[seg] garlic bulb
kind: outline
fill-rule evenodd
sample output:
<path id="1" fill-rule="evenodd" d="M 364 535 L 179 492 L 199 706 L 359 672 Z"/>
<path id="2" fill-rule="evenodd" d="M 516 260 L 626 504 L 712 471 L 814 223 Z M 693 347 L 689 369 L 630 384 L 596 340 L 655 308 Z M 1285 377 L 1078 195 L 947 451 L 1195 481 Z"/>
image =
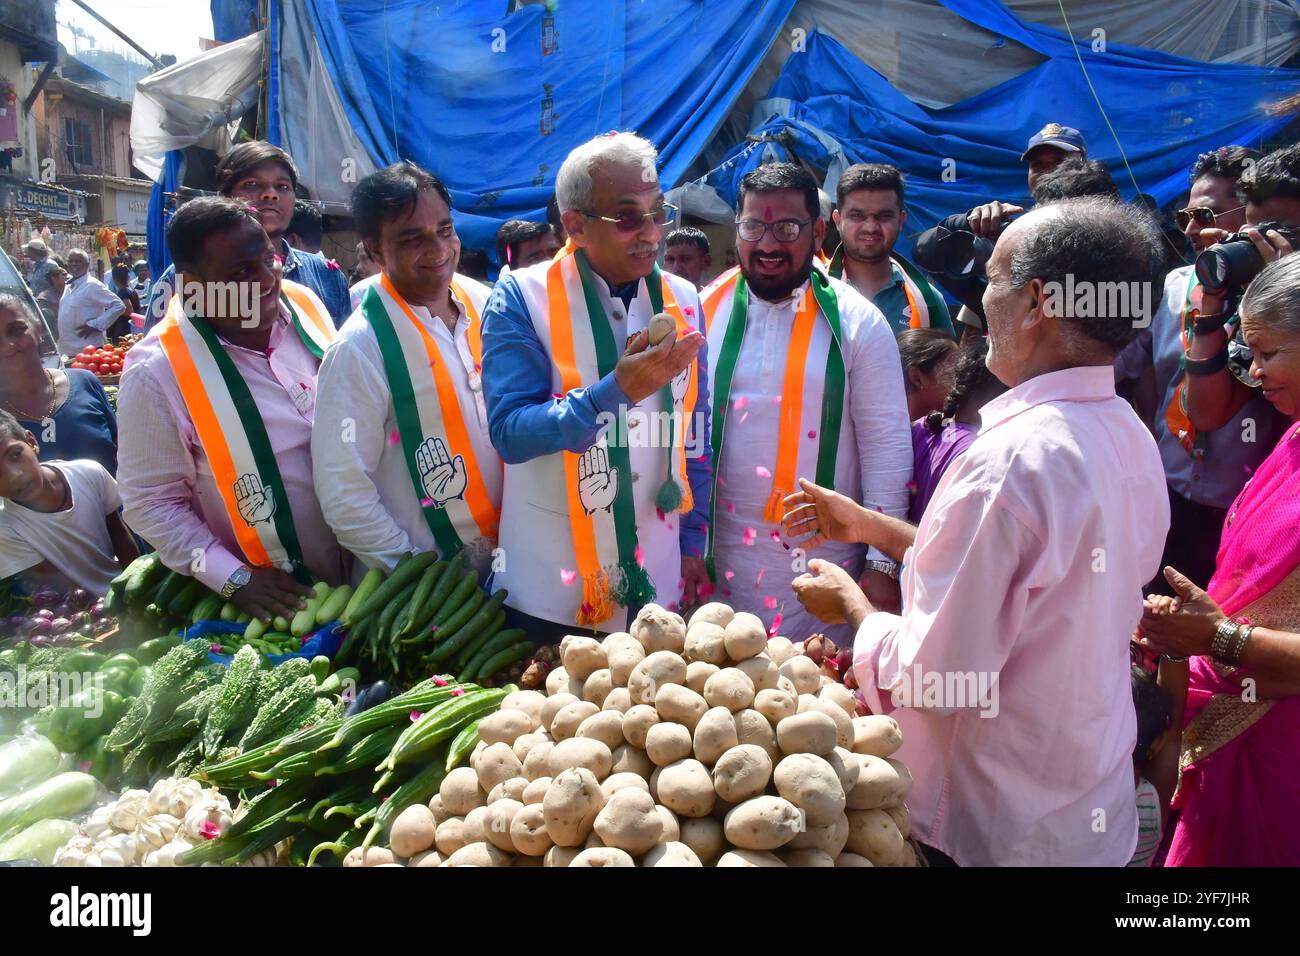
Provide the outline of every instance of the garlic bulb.
<path id="1" fill-rule="evenodd" d="M 175 837 L 181 826 L 181 821 L 174 816 L 166 813 L 158 813 L 141 823 L 135 832 L 136 838 L 153 850 L 157 850 L 165 845 Z"/>
<path id="2" fill-rule="evenodd" d="M 97 844 L 96 848 L 105 866 L 131 866 L 136 864 L 142 845 L 136 839 L 134 833 L 118 833 L 103 839 Z"/>
<path id="3" fill-rule="evenodd" d="M 172 867 L 177 866 L 176 857 L 181 853 L 191 848 L 192 844 L 178 836 L 159 849 L 148 852 L 143 859 L 142 865 L 149 867 Z"/>
<path id="4" fill-rule="evenodd" d="M 272 848 L 255 855 L 244 861 L 239 865 L 245 867 L 274 867 L 276 864 L 277 854 L 275 849 Z"/>
<path id="5" fill-rule="evenodd" d="M 81 832 L 93 841 L 110 834 L 112 830 L 110 819 L 116 804 L 109 804 L 96 809 L 81 826 Z"/>
<path id="6" fill-rule="evenodd" d="M 169 778 L 157 782 L 149 796 L 149 808 L 154 813 L 165 813 L 182 819 L 189 809 L 205 797 L 205 790 L 199 782 L 189 778 Z"/>
<path id="7" fill-rule="evenodd" d="M 228 803 L 224 800 L 211 800 L 206 798 L 190 808 L 185 815 L 181 828 L 182 836 L 196 843 L 220 836 L 233 822 Z"/>
<path id="8" fill-rule="evenodd" d="M 131 790 L 124 793 L 113 806 L 108 818 L 109 822 L 114 829 L 125 833 L 133 832 L 150 814 L 147 803 L 149 794 L 142 790 Z"/>
<path id="9" fill-rule="evenodd" d="M 84 861 L 94 848 L 95 842 L 92 838 L 82 835 L 74 835 L 67 843 L 56 851 L 53 861 L 53 866 L 78 867 L 86 865 Z"/>

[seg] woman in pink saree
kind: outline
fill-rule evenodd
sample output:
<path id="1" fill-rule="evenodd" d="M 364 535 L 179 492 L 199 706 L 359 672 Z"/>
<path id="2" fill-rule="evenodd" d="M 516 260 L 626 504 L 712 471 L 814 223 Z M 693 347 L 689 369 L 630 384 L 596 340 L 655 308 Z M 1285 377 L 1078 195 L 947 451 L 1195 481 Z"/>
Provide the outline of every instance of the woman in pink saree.
<path id="1" fill-rule="evenodd" d="M 1170 660 L 1190 659 L 1177 785 L 1171 805 L 1180 812 L 1166 866 L 1300 866 L 1300 253 L 1269 264 L 1249 287 L 1241 305 L 1242 330 L 1253 355 L 1251 374 L 1261 382 L 1264 396 L 1293 421 L 1269 457 L 1247 482 L 1226 518 L 1215 573 L 1205 592 L 1170 567 L 1164 572 L 1180 597 L 1148 599 L 1139 642 Z"/>

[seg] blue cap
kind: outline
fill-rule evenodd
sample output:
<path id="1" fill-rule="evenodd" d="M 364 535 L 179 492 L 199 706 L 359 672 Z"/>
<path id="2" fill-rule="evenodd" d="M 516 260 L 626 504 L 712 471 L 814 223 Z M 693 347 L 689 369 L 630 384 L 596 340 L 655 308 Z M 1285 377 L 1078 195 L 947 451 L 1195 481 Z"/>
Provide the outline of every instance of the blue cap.
<path id="1" fill-rule="evenodd" d="M 1029 154 L 1037 147 L 1046 145 L 1056 147 L 1069 152 L 1075 152 L 1086 155 L 1086 144 L 1079 130 L 1071 127 L 1062 126 L 1056 123 L 1049 123 L 1031 137 L 1021 157 L 1022 161 L 1026 160 Z"/>

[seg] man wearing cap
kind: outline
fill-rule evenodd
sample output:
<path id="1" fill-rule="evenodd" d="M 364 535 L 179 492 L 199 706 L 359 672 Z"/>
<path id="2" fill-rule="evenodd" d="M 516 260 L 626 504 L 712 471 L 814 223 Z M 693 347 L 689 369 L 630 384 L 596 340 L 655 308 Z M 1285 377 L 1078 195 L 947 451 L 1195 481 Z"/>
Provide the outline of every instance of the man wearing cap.
<path id="1" fill-rule="evenodd" d="M 24 253 L 36 263 L 28 280 L 28 285 L 33 297 L 51 288 L 50 275 L 56 271 L 56 264 L 50 259 L 48 247 L 40 238 L 34 238 L 23 246 Z"/>
<path id="2" fill-rule="evenodd" d="M 1086 144 L 1079 130 L 1054 123 L 1049 123 L 1030 138 L 1020 161 L 1028 163 L 1028 186 L 1032 193 L 1040 176 L 1057 168 L 1068 156 L 1075 155 L 1087 158 Z"/>

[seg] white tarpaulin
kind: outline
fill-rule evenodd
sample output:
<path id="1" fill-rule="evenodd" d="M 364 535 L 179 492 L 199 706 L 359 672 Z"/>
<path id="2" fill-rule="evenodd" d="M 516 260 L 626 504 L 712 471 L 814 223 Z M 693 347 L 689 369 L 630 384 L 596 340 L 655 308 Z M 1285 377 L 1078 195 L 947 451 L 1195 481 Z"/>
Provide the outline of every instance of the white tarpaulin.
<path id="1" fill-rule="evenodd" d="M 168 151 L 196 145 L 224 154 L 230 143 L 228 126 L 256 104 L 262 57 L 263 33 L 258 32 L 146 77 L 138 82 L 132 108 L 131 139 L 134 166 L 155 181 L 161 177 L 164 157 Z"/>

